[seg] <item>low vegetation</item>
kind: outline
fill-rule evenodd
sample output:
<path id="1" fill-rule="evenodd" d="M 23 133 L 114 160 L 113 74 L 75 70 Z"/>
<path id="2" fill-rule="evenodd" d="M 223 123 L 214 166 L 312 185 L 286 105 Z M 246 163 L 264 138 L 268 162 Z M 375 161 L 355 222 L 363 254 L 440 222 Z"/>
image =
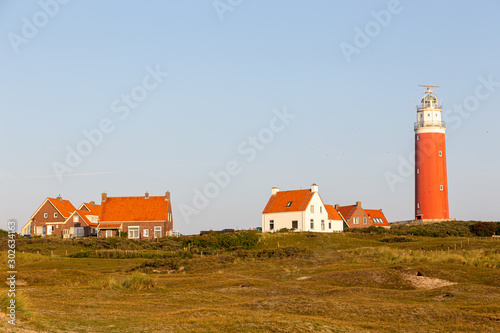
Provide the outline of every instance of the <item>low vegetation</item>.
<path id="1" fill-rule="evenodd" d="M 484 232 L 491 232 L 493 223 L 484 227 L 473 222 L 453 222 L 443 225 L 400 225 L 391 230 L 377 228 L 334 234 L 281 232 L 274 234 L 244 232 L 163 238 L 153 241 L 134 241 L 124 238 L 63 240 L 58 238 L 17 239 L 17 328 L 22 331 L 119 332 L 155 331 L 170 332 L 339 332 L 494 332 L 500 329 L 500 239 L 484 236 Z M 0 260 L 3 266 L 7 266 L 6 242 L 0 240 L 3 251 Z M 0 317 L 0 330 L 6 331 L 13 328 L 7 324 L 7 317 Z M 1 293 L 0 304 L 4 311 L 9 301 L 6 293 Z M 5 281 L 6 273 L 0 273 Z"/>

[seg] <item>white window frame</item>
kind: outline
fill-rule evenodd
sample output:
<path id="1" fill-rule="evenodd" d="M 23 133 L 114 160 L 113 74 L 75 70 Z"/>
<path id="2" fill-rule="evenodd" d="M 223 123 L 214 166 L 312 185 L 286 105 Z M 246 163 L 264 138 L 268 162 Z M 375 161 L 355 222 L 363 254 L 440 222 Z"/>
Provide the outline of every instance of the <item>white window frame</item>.
<path id="1" fill-rule="evenodd" d="M 48 218 L 48 213 L 44 213 L 44 218 Z"/>
<path id="2" fill-rule="evenodd" d="M 162 227 L 160 226 L 155 226 L 154 229 L 154 238 L 158 238 L 162 237 Z M 159 236 L 157 236 L 157 232 L 159 232 Z"/>
<path id="3" fill-rule="evenodd" d="M 439 156 L 442 157 L 442 151 L 439 151 Z"/>
<path id="4" fill-rule="evenodd" d="M 444 190 L 444 186 L 442 185 L 440 185 L 440 191 L 443 191 Z"/>
<path id="5" fill-rule="evenodd" d="M 355 224 L 359 225 L 359 217 L 353 217 L 353 224 Z"/>
<path id="6" fill-rule="evenodd" d="M 143 237 L 148 238 L 149 236 L 149 229 L 143 229 Z"/>
<path id="7" fill-rule="evenodd" d="M 55 218 L 59 217 L 58 216 L 57 212 L 56 214 L 55 212 L 53 216 L 55 217 L 53 218 Z"/>
<path id="8" fill-rule="evenodd" d="M 314 205 L 311 205 L 310 208 L 310 212 L 313 213 L 314 213 Z"/>
<path id="9" fill-rule="evenodd" d="M 363 224 L 366 225 L 367 223 L 367 217 L 363 217 Z"/>
<path id="10" fill-rule="evenodd" d="M 73 218 L 73 223 L 79 223 L 79 216 L 78 215 L 74 215 Z"/>
<path id="11" fill-rule="evenodd" d="M 314 230 L 314 219 L 310 219 L 310 229 L 313 230 Z"/>
<path id="12" fill-rule="evenodd" d="M 325 230 L 325 221 L 323 220 L 321 220 L 321 230 Z"/>
<path id="13" fill-rule="evenodd" d="M 140 237 L 140 227 L 138 226 L 132 226 L 128 227 L 128 238 L 131 239 L 139 239 Z"/>
<path id="14" fill-rule="evenodd" d="M 109 229 L 107 230 L 105 230 L 105 236 L 106 238 L 113 237 L 113 230 Z"/>

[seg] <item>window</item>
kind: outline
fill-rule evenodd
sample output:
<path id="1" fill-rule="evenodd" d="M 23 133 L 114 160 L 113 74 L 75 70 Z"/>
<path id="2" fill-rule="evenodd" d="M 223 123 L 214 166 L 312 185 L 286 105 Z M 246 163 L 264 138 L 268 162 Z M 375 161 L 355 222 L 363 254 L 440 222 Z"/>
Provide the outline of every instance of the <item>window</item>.
<path id="1" fill-rule="evenodd" d="M 298 221 L 292 221 L 292 229 L 298 229 Z"/>
<path id="2" fill-rule="evenodd" d="M 143 232 L 143 237 L 149 237 L 149 229 L 144 229 Z"/>
<path id="3" fill-rule="evenodd" d="M 270 230 L 274 230 L 274 220 L 270 220 L 269 223 L 269 228 Z"/>
<path id="4" fill-rule="evenodd" d="M 443 185 L 440 185 L 440 190 L 443 191 Z"/>
<path id="5" fill-rule="evenodd" d="M 58 216 L 58 214 L 56 213 L 54 213 L 54 218 L 57 218 Z"/>
<path id="6" fill-rule="evenodd" d="M 417 135 L 417 142 L 420 138 L 419 135 Z"/>
<path id="7" fill-rule="evenodd" d="M 359 224 L 359 217 L 354 217 L 353 220 L 353 224 Z"/>
<path id="8" fill-rule="evenodd" d="M 311 219 L 310 222 L 310 229 L 314 229 L 314 219 Z"/>
<path id="9" fill-rule="evenodd" d="M 44 218 L 48 218 L 48 213 L 44 213 Z"/>
<path id="10" fill-rule="evenodd" d="M 139 227 L 137 226 L 133 226 L 135 227 L 128 227 L 128 238 L 131 239 L 138 239 L 139 237 Z"/>
<path id="11" fill-rule="evenodd" d="M 420 207 L 420 203 L 418 201 L 417 206 L 418 210 Z"/>
<path id="12" fill-rule="evenodd" d="M 329 229 L 332 229 L 332 225 L 330 221 L 329 224 Z"/>
<path id="13" fill-rule="evenodd" d="M 154 229 L 154 238 L 158 238 L 162 237 L 162 227 L 160 226 L 155 226 Z"/>
<path id="14" fill-rule="evenodd" d="M 441 158 L 442 155 L 442 151 L 439 151 L 439 155 Z"/>
<path id="15" fill-rule="evenodd" d="M 325 221 L 323 220 L 321 220 L 321 230 L 325 230 Z"/>
<path id="16" fill-rule="evenodd" d="M 363 220 L 363 224 L 365 224 L 366 226 L 367 222 L 367 217 L 364 217 Z"/>
<path id="17" fill-rule="evenodd" d="M 73 221 L 74 223 L 78 223 L 79 221 L 79 216 L 75 215 L 73 217 Z"/>
<path id="18" fill-rule="evenodd" d="M 106 238 L 111 237 L 113 237 L 113 230 L 106 230 L 105 238 L 106 236 Z"/>
<path id="19" fill-rule="evenodd" d="M 60 225 L 56 225 L 56 228 L 60 227 L 58 226 Z"/>
<path id="20" fill-rule="evenodd" d="M 292 205 L 292 201 L 289 201 L 286 206 L 286 207 L 290 207 Z"/>
<path id="21" fill-rule="evenodd" d="M 320 206 L 320 213 L 322 213 L 322 206 Z"/>
<path id="22" fill-rule="evenodd" d="M 420 169 L 418 167 L 417 171 L 417 174 L 420 174 Z"/>
<path id="23" fill-rule="evenodd" d="M 94 234 L 95 232 L 95 230 L 92 226 L 91 231 L 91 233 Z"/>
<path id="24" fill-rule="evenodd" d="M 314 213 L 314 205 L 311 205 L 310 208 L 310 212 L 313 213 Z"/>
<path id="25" fill-rule="evenodd" d="M 64 235 L 68 235 L 69 233 L 69 229 L 64 229 L 63 232 Z"/>
<path id="26" fill-rule="evenodd" d="M 82 227 L 77 227 L 75 228 L 74 229 L 74 233 L 75 237 L 84 237 L 84 228 Z"/>

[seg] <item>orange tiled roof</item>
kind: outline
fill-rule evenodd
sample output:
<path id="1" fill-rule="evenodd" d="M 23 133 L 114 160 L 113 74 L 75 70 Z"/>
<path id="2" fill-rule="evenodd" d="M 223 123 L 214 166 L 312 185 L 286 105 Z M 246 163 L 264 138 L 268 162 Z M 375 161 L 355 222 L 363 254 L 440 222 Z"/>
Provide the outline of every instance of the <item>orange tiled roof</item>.
<path id="1" fill-rule="evenodd" d="M 342 220 L 341 216 L 339 214 L 336 209 L 335 209 L 333 205 L 325 205 L 325 208 L 328 214 L 328 219 L 331 220 Z"/>
<path id="2" fill-rule="evenodd" d="M 166 221 L 168 214 L 170 201 L 166 200 L 164 196 L 151 196 L 147 199 L 143 196 L 141 197 L 107 197 L 105 202 L 101 202 L 100 222 L 142 221 Z"/>
<path id="3" fill-rule="evenodd" d="M 90 203 L 83 203 L 82 206 L 85 205 L 89 210 L 90 211 L 86 213 L 89 215 L 100 215 L 101 209 L 101 205 L 94 205 Z"/>
<path id="4" fill-rule="evenodd" d="M 118 224 L 106 223 L 104 224 L 100 223 L 98 227 L 100 229 L 120 229 L 122 226 L 122 224 Z"/>
<path id="5" fill-rule="evenodd" d="M 271 196 L 266 206 L 263 211 L 263 214 L 268 213 L 286 212 L 293 211 L 304 211 L 307 207 L 314 193 L 309 189 L 303 190 L 279 191 L 275 196 Z M 291 202 L 288 208 L 287 206 Z"/>
<path id="6" fill-rule="evenodd" d="M 374 223 L 374 226 L 390 226 L 385 216 L 381 210 L 369 210 L 365 209 L 366 214 L 370 217 Z M 373 220 L 375 218 L 380 219 L 384 222 L 382 223 L 375 223 L 375 220 Z"/>
<path id="7" fill-rule="evenodd" d="M 339 207 L 338 212 L 340 212 L 341 213 L 345 220 L 348 220 L 354 212 L 356 207 L 355 205 L 351 205 L 349 206 L 343 206 Z"/>
<path id="8" fill-rule="evenodd" d="M 69 200 L 62 200 L 62 202 L 55 198 L 47 198 L 50 202 L 59 212 L 62 216 L 66 218 L 70 216 L 76 209 L 73 205 Z"/>

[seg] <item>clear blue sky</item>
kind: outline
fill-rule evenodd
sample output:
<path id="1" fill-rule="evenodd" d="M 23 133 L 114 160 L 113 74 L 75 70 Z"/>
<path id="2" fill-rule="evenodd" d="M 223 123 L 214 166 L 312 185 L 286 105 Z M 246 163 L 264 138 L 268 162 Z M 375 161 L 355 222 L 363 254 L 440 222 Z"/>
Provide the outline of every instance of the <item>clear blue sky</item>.
<path id="1" fill-rule="evenodd" d="M 186 234 L 209 229 L 256 227 L 261 225 L 261 213 L 274 185 L 283 190 L 307 188 L 315 181 L 325 203 L 347 205 L 361 200 L 365 208 L 382 208 L 390 221 L 413 218 L 414 185 L 413 170 L 405 171 L 414 147 L 415 105 L 425 92 L 418 84 L 441 85 L 436 91 L 443 104 L 443 119 L 448 122 L 447 140 L 450 216 L 459 219 L 500 220 L 500 154 L 500 86 L 499 1 L 372 1 L 368 2 L 326 1 L 232 1 L 234 7 L 221 0 L 219 14 L 211 1 L 71 1 L 56 8 L 51 0 L 44 10 L 38 1 L 1 1 L 0 6 L 0 88 L 2 105 L 0 109 L 0 227 L 5 229 L 8 218 L 16 218 L 21 228 L 45 198 L 60 195 L 78 205 L 83 201 L 99 201 L 102 190 L 113 196 L 162 195 L 168 189 L 172 194 L 175 228 Z M 98 128 L 101 121 L 114 128 L 91 146 L 91 152 L 59 180 L 54 173 L 54 163 L 66 164 L 67 149 L 87 148 L 83 131 Z M 202 191 L 212 180 L 209 174 L 222 172 L 230 160 L 239 164 L 226 187 L 211 190 L 217 192 L 196 208 L 193 203 L 195 189 Z M 274 121 L 275 111 L 296 115 L 285 125 Z M 121 98 L 134 92 L 139 101 L 132 110 Z M 161 71 L 157 84 L 147 71 Z M 180 206 L 194 214 L 186 219 Z M 358 35 L 360 30 L 370 32 L 364 40 Z M 260 135 L 255 148 L 250 138 Z M 378 23 L 373 16 L 383 10 Z M 346 57 L 346 48 L 357 50 Z M 151 90 L 143 90 L 144 79 Z"/>

